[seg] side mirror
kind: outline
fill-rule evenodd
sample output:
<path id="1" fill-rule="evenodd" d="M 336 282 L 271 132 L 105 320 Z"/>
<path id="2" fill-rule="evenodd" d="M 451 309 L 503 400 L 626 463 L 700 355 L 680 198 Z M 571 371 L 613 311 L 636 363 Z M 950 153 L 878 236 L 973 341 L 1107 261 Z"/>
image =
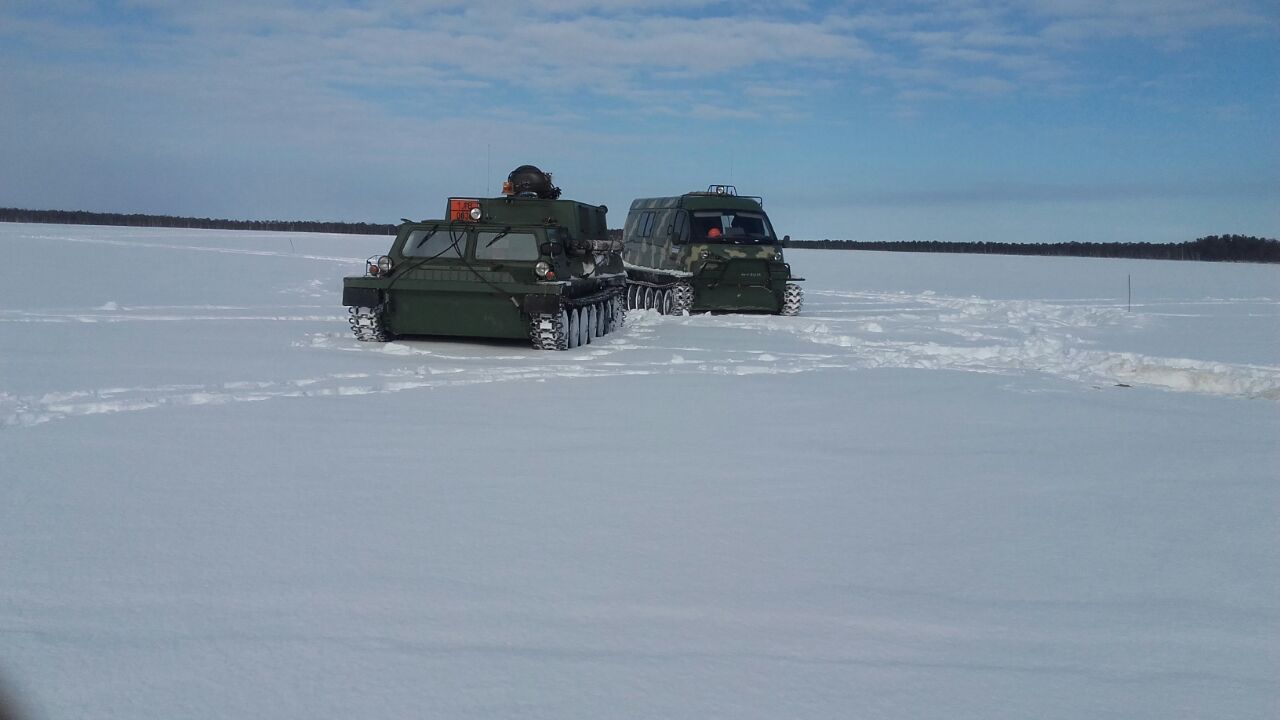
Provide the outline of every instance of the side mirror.
<path id="1" fill-rule="evenodd" d="M 789 235 L 784 235 L 783 239 L 782 240 L 783 243 L 788 243 L 792 240 L 791 239 Z"/>

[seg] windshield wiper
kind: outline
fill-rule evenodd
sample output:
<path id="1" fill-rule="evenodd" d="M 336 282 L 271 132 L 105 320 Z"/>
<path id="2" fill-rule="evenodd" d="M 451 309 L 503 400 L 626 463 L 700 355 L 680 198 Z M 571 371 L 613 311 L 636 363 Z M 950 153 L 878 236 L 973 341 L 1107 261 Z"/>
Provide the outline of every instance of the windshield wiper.
<path id="1" fill-rule="evenodd" d="M 439 224 L 432 226 L 431 230 L 424 235 L 410 250 L 415 250 L 423 245 L 428 240 L 435 235 L 439 228 Z"/>
<path id="2" fill-rule="evenodd" d="M 486 248 L 490 247 L 500 239 L 505 236 L 511 232 L 511 227 L 507 227 L 500 233 L 490 240 L 485 246 Z"/>

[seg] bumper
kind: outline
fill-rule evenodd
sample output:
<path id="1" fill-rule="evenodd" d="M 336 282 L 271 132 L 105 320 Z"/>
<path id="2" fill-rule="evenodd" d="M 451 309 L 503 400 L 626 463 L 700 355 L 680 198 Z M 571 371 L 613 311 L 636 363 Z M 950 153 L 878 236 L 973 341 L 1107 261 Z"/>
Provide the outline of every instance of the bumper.
<path id="1" fill-rule="evenodd" d="M 696 274 L 692 282 L 696 298 L 694 310 L 723 310 L 774 313 L 779 312 L 782 306 L 787 282 L 792 279 L 789 266 L 785 263 L 755 259 L 729 259 L 725 261 L 712 261 L 702 266 Z"/>

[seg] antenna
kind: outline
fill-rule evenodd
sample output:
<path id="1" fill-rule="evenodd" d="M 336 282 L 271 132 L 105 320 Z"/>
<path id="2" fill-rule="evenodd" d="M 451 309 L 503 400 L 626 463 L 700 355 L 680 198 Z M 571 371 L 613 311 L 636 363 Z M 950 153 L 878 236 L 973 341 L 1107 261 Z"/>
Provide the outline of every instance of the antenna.
<path id="1" fill-rule="evenodd" d="M 486 197 L 490 196 L 490 159 L 491 155 L 490 153 L 491 145 L 486 142 L 486 153 L 485 192 Z"/>

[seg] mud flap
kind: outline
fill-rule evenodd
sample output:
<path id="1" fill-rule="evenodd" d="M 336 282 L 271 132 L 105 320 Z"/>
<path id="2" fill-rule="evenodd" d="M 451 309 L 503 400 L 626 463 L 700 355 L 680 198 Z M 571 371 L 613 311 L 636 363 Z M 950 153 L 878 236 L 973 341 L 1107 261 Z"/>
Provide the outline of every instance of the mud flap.
<path id="1" fill-rule="evenodd" d="M 376 288 L 353 287 L 347 286 L 343 290 L 342 304 L 345 306 L 356 307 L 367 307 L 372 308 L 381 305 L 381 292 Z"/>
<path id="2" fill-rule="evenodd" d="M 522 308 L 525 313 L 531 316 L 543 314 L 553 314 L 559 312 L 561 300 L 560 296 L 555 294 L 540 294 L 529 294 L 524 296 Z"/>

